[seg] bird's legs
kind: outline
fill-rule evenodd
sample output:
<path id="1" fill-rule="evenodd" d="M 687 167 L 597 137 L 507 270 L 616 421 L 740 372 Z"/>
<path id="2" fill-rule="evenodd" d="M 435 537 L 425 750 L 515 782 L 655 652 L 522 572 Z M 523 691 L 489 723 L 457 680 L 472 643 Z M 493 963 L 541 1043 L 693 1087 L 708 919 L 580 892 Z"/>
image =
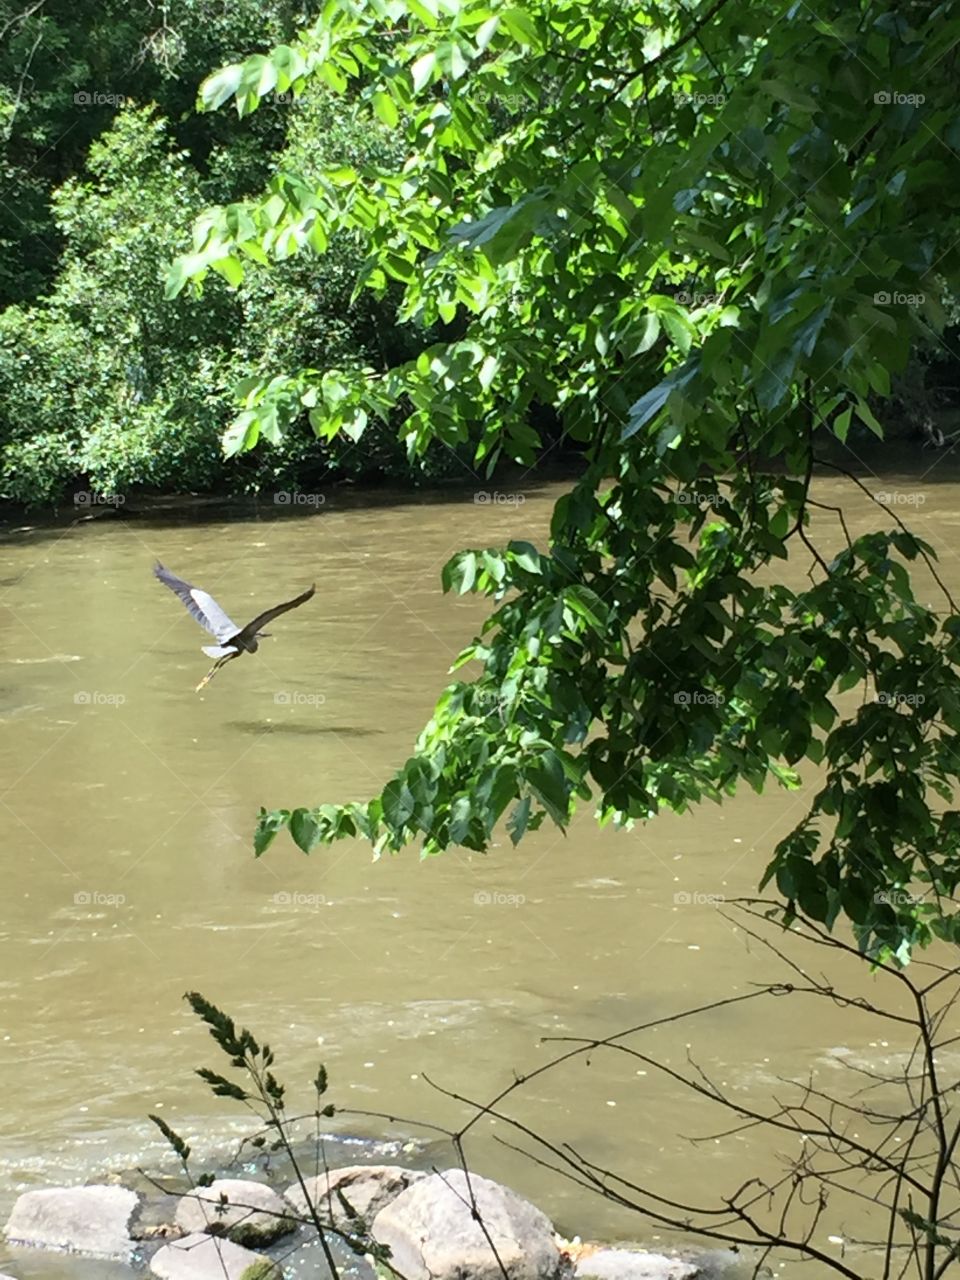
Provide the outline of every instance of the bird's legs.
<path id="1" fill-rule="evenodd" d="M 231 660 L 239 656 L 239 652 L 233 652 L 218 659 L 212 667 L 196 687 L 195 692 L 199 692 L 210 682 L 221 667 Z"/>

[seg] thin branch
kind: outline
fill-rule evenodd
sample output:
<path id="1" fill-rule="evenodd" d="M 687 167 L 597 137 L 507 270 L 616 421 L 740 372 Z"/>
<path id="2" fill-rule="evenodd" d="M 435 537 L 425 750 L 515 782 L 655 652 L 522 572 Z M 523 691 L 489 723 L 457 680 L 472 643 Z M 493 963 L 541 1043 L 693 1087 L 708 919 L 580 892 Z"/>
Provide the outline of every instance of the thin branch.
<path id="1" fill-rule="evenodd" d="M 843 475 L 854 482 L 869 498 L 891 516 L 903 532 L 910 534 L 910 530 L 899 516 L 892 508 L 879 503 L 877 499 L 860 479 L 846 468 L 822 458 L 818 458 L 817 462 Z M 930 557 L 925 551 L 919 548 L 919 553 L 926 564 L 931 574 L 943 593 L 953 613 L 957 613 L 957 606 L 948 589 L 938 574 Z"/>

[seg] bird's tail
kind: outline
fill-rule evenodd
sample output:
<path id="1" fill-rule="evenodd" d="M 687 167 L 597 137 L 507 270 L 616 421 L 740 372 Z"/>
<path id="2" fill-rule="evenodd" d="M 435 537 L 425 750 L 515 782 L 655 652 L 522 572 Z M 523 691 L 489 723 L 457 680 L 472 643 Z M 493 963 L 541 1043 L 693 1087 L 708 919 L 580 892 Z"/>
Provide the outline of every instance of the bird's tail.
<path id="1" fill-rule="evenodd" d="M 227 647 L 221 646 L 202 646 L 202 652 L 209 657 L 214 658 L 219 658 L 236 653 L 236 648 L 232 646 Z"/>

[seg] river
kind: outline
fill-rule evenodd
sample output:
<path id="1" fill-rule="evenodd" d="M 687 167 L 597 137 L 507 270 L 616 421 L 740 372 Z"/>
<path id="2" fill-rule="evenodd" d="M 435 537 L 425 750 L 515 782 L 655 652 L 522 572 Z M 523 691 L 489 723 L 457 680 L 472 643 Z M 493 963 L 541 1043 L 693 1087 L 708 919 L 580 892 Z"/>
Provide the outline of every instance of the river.
<path id="1" fill-rule="evenodd" d="M 624 833 L 600 832 L 585 812 L 565 836 L 548 826 L 513 849 L 505 838 L 485 857 L 458 851 L 421 863 L 414 851 L 374 863 L 367 846 L 347 842 L 305 858 L 284 834 L 260 861 L 251 856 L 256 809 L 368 797 L 405 758 L 447 678 L 448 665 L 480 625 L 483 604 L 441 594 L 439 568 L 461 546 L 544 539 L 560 485 L 550 484 L 484 504 L 458 493 L 431 499 L 382 494 L 368 500 L 332 491 L 315 504 L 223 510 L 185 507 L 8 531 L 0 550 L 0 734 L 3 909 L 0 936 L 0 1223 L 17 1191 L 159 1161 L 164 1146 L 146 1116 L 155 1111 L 208 1154 L 244 1129 L 240 1111 L 207 1095 L 193 1068 L 218 1065 L 214 1046 L 181 997 L 198 989 L 271 1044 L 292 1097 L 305 1101 L 318 1060 L 327 1064 L 334 1103 L 453 1125 L 464 1113 L 427 1080 L 480 1100 L 547 1058 L 543 1035 L 602 1036 L 786 976 L 710 899 L 753 892 L 776 840 L 796 822 L 807 797 L 773 789 Z M 785 1146 L 759 1133 L 693 1148 L 686 1137 L 730 1126 L 700 1113 L 680 1087 L 633 1062 L 596 1055 L 534 1083 L 518 1098 L 518 1115 L 678 1199 L 733 1188 Z M 648 1036 L 643 1046 L 682 1068 L 688 1051 L 726 1087 L 759 1100 L 783 1077 L 836 1081 L 844 1054 L 880 1065 L 905 1047 L 883 1041 L 873 1020 L 827 1005 L 786 999 L 724 1008 Z M 532 1197 L 567 1234 L 650 1239 L 659 1233 L 500 1144 L 485 1120 L 470 1151 L 474 1167 Z M 207 668 L 201 631 L 150 573 L 155 559 L 211 591 L 239 622 L 317 582 L 315 599 L 272 625 L 259 653 L 228 666 L 200 696 L 193 687 Z M 941 551 L 943 577 L 960 593 L 956 535 L 960 506 L 956 470 L 941 462 L 934 477 L 887 475 L 873 488 L 923 495 L 897 511 Z M 853 534 L 891 522 L 846 480 L 820 478 L 817 498 L 844 504 Z M 411 1129 L 341 1119 L 342 1129 L 403 1136 Z M 808 566 L 798 560 L 787 572 L 799 584 Z"/>

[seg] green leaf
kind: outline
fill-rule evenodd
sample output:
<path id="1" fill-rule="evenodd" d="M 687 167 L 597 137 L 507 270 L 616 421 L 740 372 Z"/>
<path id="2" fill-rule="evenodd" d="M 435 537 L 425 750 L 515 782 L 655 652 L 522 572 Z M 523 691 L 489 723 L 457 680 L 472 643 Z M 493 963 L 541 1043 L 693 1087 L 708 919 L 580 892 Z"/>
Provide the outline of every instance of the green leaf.
<path id="1" fill-rule="evenodd" d="M 165 297 L 168 301 L 177 297 L 185 286 L 189 277 L 182 258 L 178 258 L 170 267 L 165 278 Z"/>
<path id="2" fill-rule="evenodd" d="M 542 574 L 541 558 L 539 553 L 529 542 L 511 541 L 507 548 L 510 559 L 515 565 L 526 572 L 537 575 Z"/>
<path id="3" fill-rule="evenodd" d="M 475 33 L 474 38 L 478 51 L 482 52 L 488 47 L 499 26 L 500 18 L 499 14 L 494 14 L 480 25 Z"/>
<path id="4" fill-rule="evenodd" d="M 541 192 L 533 192 L 511 205 L 495 207 L 478 219 L 458 222 L 448 234 L 453 243 L 467 249 L 481 249 L 492 264 L 500 266 L 513 259 L 530 238 L 537 222 L 547 211 L 546 196 Z"/>
<path id="5" fill-rule="evenodd" d="M 396 778 L 387 784 L 382 793 L 383 814 L 386 821 L 394 828 L 401 828 L 406 824 L 415 811 L 416 801 L 411 791 L 402 778 Z"/>
<path id="6" fill-rule="evenodd" d="M 478 380 L 483 391 L 489 390 L 500 364 L 499 358 L 489 354 L 484 360 L 478 374 Z"/>
<path id="7" fill-rule="evenodd" d="M 531 800 L 529 795 L 522 798 L 508 819 L 507 826 L 512 844 L 516 847 L 527 830 L 531 808 Z"/>
<path id="8" fill-rule="evenodd" d="M 460 553 L 445 565 L 442 574 L 442 580 L 445 592 L 455 588 L 458 595 L 464 595 L 472 591 L 476 581 L 479 564 L 477 554 L 472 551 Z"/>
<path id="9" fill-rule="evenodd" d="M 241 262 L 236 258 L 231 256 L 211 262 L 212 269 L 223 278 L 234 288 L 238 287 L 244 279 L 244 270 Z"/>
<path id="10" fill-rule="evenodd" d="M 342 426 L 342 430 L 354 443 L 360 439 L 368 423 L 368 415 L 362 407 L 357 406 L 351 411 L 345 412 Z"/>
<path id="11" fill-rule="evenodd" d="M 858 398 L 855 405 L 857 415 L 860 419 L 878 438 L 883 439 L 884 435 L 883 427 L 879 422 L 866 402 Z"/>
<path id="12" fill-rule="evenodd" d="M 628 420 L 619 439 L 624 442 L 631 438 L 659 413 L 665 405 L 672 391 L 672 385 L 669 379 L 665 379 L 648 391 L 630 406 L 628 413 Z"/>
<path id="13" fill-rule="evenodd" d="M 469 796 L 457 797 L 451 808 L 450 825 L 450 840 L 456 844 L 462 844 L 469 832 L 472 818 L 472 803 Z"/>
<path id="14" fill-rule="evenodd" d="M 261 808 L 255 833 L 254 842 L 255 857 L 260 857 L 272 843 L 277 833 L 288 825 L 290 814 L 286 811 L 267 811 Z"/>
<path id="15" fill-rule="evenodd" d="M 685 357 L 689 352 L 693 341 L 697 335 L 696 327 L 679 311 L 664 310 L 660 317 L 663 325 L 676 345 Z"/>
<path id="16" fill-rule="evenodd" d="M 310 810 L 303 808 L 292 810 L 289 821 L 289 827 L 292 838 L 297 845 L 304 853 L 309 854 L 320 840 L 320 834 L 317 822 Z"/>
<path id="17" fill-rule="evenodd" d="M 833 432 L 842 443 L 846 441 L 852 415 L 852 406 L 842 411 L 835 419 L 832 425 Z"/>
<path id="18" fill-rule="evenodd" d="M 500 11 L 498 16 L 503 27 L 516 42 L 521 45 L 539 48 L 541 44 L 534 21 L 528 12 L 519 8 L 511 8 Z"/>
<path id="19" fill-rule="evenodd" d="M 818 111 L 818 105 L 816 101 L 810 94 L 803 91 L 795 84 L 783 78 L 778 78 L 761 81 L 762 86 L 776 102 L 784 102 L 788 105 L 808 114 Z"/>
<path id="20" fill-rule="evenodd" d="M 210 76 L 200 85 L 199 98 L 201 109 L 209 111 L 215 110 L 237 93 L 244 73 L 244 64 L 232 64 Z"/>
<path id="21" fill-rule="evenodd" d="M 439 7 L 436 0 L 405 0 L 407 8 L 430 30 L 434 29 L 438 26 Z"/>
<path id="22" fill-rule="evenodd" d="M 642 331 L 636 349 L 636 354 L 641 354 L 651 349 L 658 339 L 660 332 L 660 317 L 654 312 L 648 312 L 643 316 Z"/>
<path id="23" fill-rule="evenodd" d="M 259 439 L 260 427 L 257 413 L 253 411 L 245 411 L 239 415 L 235 422 L 223 433 L 222 446 L 225 457 L 229 458 L 253 448 Z"/>
<path id="24" fill-rule="evenodd" d="M 593 630 L 602 634 L 607 626 L 608 618 L 608 611 L 606 606 L 595 592 L 584 586 L 576 585 L 567 589 L 564 594 L 564 599 L 577 614 L 585 619 Z"/>
<path id="25" fill-rule="evenodd" d="M 436 54 L 432 51 L 428 51 L 416 60 L 411 66 L 411 73 L 413 80 L 414 91 L 419 92 L 429 83 L 433 80 L 436 63 Z"/>
<path id="26" fill-rule="evenodd" d="M 399 113 L 393 98 L 387 93 L 383 91 L 376 91 L 372 96 L 372 104 L 377 115 L 384 124 L 391 128 L 395 127 L 399 121 Z"/>
<path id="27" fill-rule="evenodd" d="M 548 751 L 542 758 L 541 763 L 528 769 L 526 775 L 529 788 L 558 825 L 564 826 L 568 820 L 569 790 L 565 773 L 559 757 L 555 751 Z"/>

